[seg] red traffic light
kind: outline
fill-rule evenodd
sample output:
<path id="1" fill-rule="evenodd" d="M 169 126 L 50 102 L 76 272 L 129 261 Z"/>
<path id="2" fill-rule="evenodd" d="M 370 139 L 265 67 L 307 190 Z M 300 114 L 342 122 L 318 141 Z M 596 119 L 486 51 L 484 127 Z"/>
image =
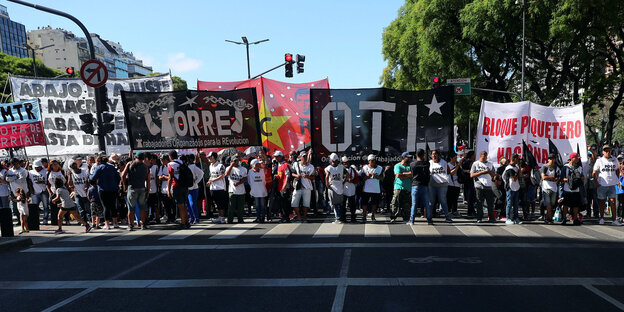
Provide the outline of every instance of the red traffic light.
<path id="1" fill-rule="evenodd" d="M 439 83 L 439 77 L 433 77 L 433 82 L 435 83 Z"/>
<path id="2" fill-rule="evenodd" d="M 288 62 L 292 62 L 293 58 L 292 54 L 287 53 L 286 55 L 285 53 L 285 61 Z"/>
<path id="3" fill-rule="evenodd" d="M 73 67 L 70 67 L 66 68 L 66 73 L 70 75 L 73 75 L 74 73 L 74 69 Z"/>

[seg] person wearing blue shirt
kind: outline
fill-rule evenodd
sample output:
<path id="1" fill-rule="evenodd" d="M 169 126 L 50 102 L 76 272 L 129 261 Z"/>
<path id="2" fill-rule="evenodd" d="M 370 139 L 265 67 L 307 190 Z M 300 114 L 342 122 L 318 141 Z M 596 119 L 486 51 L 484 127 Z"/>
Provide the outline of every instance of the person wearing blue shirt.
<path id="1" fill-rule="evenodd" d="M 114 228 L 119 228 L 117 220 L 117 194 L 119 190 L 119 184 L 121 180 L 119 173 L 114 166 L 108 164 L 108 158 L 105 156 L 101 156 L 97 158 L 98 165 L 90 176 L 89 179 L 97 181 L 99 196 L 104 209 L 105 223 L 104 229 L 110 230 L 110 222 L 112 219 Z"/>
<path id="2" fill-rule="evenodd" d="M 616 190 L 617 202 L 617 215 L 619 215 L 621 220 L 623 215 L 624 217 L 624 190 L 623 186 L 624 182 L 624 158 L 618 158 L 619 168 L 620 172 L 619 177 L 619 183 L 615 186 Z"/>

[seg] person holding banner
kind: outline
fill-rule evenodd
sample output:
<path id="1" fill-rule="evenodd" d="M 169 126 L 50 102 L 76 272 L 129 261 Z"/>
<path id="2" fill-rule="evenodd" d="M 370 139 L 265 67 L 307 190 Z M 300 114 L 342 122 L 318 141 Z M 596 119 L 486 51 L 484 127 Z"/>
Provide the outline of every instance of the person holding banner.
<path id="1" fill-rule="evenodd" d="M 229 183 L 229 208 L 227 220 L 229 224 L 233 224 L 234 215 L 236 214 L 238 223 L 244 223 L 244 213 L 245 195 L 246 191 L 244 185 L 247 180 L 248 172 L 246 168 L 240 165 L 240 161 L 237 155 L 233 155 L 229 166 L 226 170 L 224 175 L 228 177 Z"/>
<path id="2" fill-rule="evenodd" d="M 364 183 L 362 199 L 363 221 L 365 224 L 367 220 L 367 208 L 370 207 L 371 216 L 371 220 L 375 221 L 375 215 L 381 196 L 381 186 L 380 182 L 383 172 L 383 168 L 377 165 L 375 155 L 371 154 L 367 156 L 368 164 L 362 168 L 362 175 Z"/>
<path id="3" fill-rule="evenodd" d="M 432 223 L 433 211 L 433 207 L 435 207 L 436 202 L 440 204 L 445 216 L 445 222 L 449 223 L 453 221 L 448 211 L 448 207 L 446 199 L 447 196 L 450 174 L 454 174 L 460 167 L 456 167 L 453 172 L 450 170 L 446 161 L 440 158 L 440 151 L 436 149 L 431 152 L 430 168 L 431 176 L 429 184 L 430 202 L 429 207 L 429 211 L 427 211 L 427 219 L 428 223 Z"/>
<path id="4" fill-rule="evenodd" d="M 344 208 L 342 207 L 343 201 L 344 185 L 344 181 L 346 177 L 345 168 L 340 163 L 339 155 L 332 153 L 329 158 L 331 162 L 331 164 L 325 168 L 325 184 L 326 184 L 329 202 L 333 209 L 335 214 L 335 219 L 334 224 L 343 224 Z"/>
<path id="5" fill-rule="evenodd" d="M 407 212 L 412 207 L 410 193 L 412 185 L 412 172 L 410 166 L 412 155 L 405 151 L 402 155 L 402 160 L 394 166 L 395 181 L 394 184 L 394 193 L 392 199 L 392 209 L 390 219 L 391 223 L 395 222 L 400 213 L 403 216 L 404 222 L 410 221 Z M 433 221 L 428 220 L 429 224 L 433 224 Z M 427 218 L 431 218 L 429 214 Z"/>
<path id="6" fill-rule="evenodd" d="M 218 155 L 215 151 L 208 154 L 208 159 L 210 163 L 209 169 L 210 171 L 210 177 L 207 183 L 211 192 L 211 196 L 217 208 L 218 214 L 218 218 L 212 220 L 213 223 L 221 224 L 226 222 L 225 217 L 225 213 L 228 209 L 228 196 L 225 183 L 225 166 L 220 163 L 217 159 Z"/>
<path id="7" fill-rule="evenodd" d="M 474 186 L 476 194 L 477 205 L 476 209 L 477 215 L 477 223 L 482 223 L 484 203 L 487 203 L 488 217 L 490 223 L 495 223 L 496 219 L 494 217 L 494 195 L 492 178 L 496 175 L 492 163 L 487 160 L 488 153 L 485 151 L 481 151 L 479 161 L 473 162 L 470 172 L 470 178 L 474 180 Z"/>
<path id="8" fill-rule="evenodd" d="M 619 166 L 615 157 L 611 156 L 611 149 L 610 145 L 603 145 L 603 157 L 597 159 L 593 169 L 593 174 L 596 186 L 597 186 L 597 195 L 600 207 L 600 218 L 599 222 L 602 226 L 605 223 L 604 218 L 604 213 L 606 201 L 608 200 L 611 210 L 612 220 L 612 226 L 621 226 L 621 223 L 617 219 L 617 211 L 615 203 L 616 194 L 615 193 L 615 185 L 619 184 Z"/>
<path id="9" fill-rule="evenodd" d="M 346 222 L 346 208 L 348 204 L 351 217 L 350 222 L 355 224 L 356 220 L 356 188 L 358 175 L 357 171 L 354 167 L 349 164 L 349 160 L 346 156 L 342 156 L 342 163 L 346 170 L 346 178 L 344 184 L 344 190 L 343 197 L 344 201 L 343 205 L 344 209 L 343 222 Z"/>

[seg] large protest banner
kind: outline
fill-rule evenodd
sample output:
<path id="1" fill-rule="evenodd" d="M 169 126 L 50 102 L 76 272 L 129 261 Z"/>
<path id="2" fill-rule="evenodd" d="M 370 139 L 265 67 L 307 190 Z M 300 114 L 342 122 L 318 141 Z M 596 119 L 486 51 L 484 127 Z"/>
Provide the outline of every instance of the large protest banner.
<path id="1" fill-rule="evenodd" d="M 329 153 L 336 152 L 345 155 L 355 162 L 366 163 L 366 156 L 371 153 L 378 155 L 381 163 L 397 162 L 404 151 L 413 152 L 420 148 L 425 149 L 427 143 L 431 149 L 438 149 L 445 154 L 453 149 L 453 126 L 454 100 L 452 87 L 442 87 L 434 90 L 418 91 L 401 91 L 382 88 L 374 89 L 311 89 L 312 117 L 312 145 L 315 155 L 315 161 L 327 164 Z"/>
<path id="2" fill-rule="evenodd" d="M 13 96 L 15 100 L 39 99 L 44 130 L 50 155 L 94 154 L 98 152 L 98 146 L 97 135 L 86 134 L 79 129 L 81 122 L 78 115 L 88 113 L 96 113 L 94 90 L 79 79 L 55 79 L 12 76 L 11 81 Z M 173 91 L 173 84 L 169 74 L 141 78 L 123 79 L 109 79 L 106 85 L 108 98 L 107 107 L 114 116 L 115 131 L 106 135 L 107 153 L 127 153 L 130 149 L 121 100 L 120 91 L 141 91 L 156 92 Z M 45 146 L 27 147 L 28 156 L 37 156 L 46 155 Z"/>
<path id="3" fill-rule="evenodd" d="M 198 81 L 197 89 L 214 91 L 233 90 L 238 88 L 255 87 L 258 95 L 258 103 L 262 135 L 262 145 L 271 149 L 285 151 L 296 150 L 309 145 L 311 140 L 310 133 L 310 88 L 329 88 L 328 78 L 306 83 L 292 83 L 273 80 L 262 77 L 250 80 L 229 82 L 214 82 Z"/>
<path id="4" fill-rule="evenodd" d="M 45 145 L 45 136 L 41 119 L 39 103 L 36 99 L 32 99 L 18 102 L 0 104 L 0 148 L 4 149 L 8 148 L 32 146 L 41 145 Z"/>
<path id="5" fill-rule="evenodd" d="M 524 140 L 540 165 L 546 163 L 548 158 L 548 141 L 551 140 L 557 147 L 564 161 L 567 160 L 567 156 L 577 151 L 577 146 L 585 151 L 586 143 L 584 117 L 582 105 L 562 107 L 548 107 L 526 101 L 513 103 L 500 103 L 484 101 L 482 103 L 477 132 L 477 142 L 476 146 L 477 152 L 484 150 L 488 152 L 488 160 L 496 163 L 503 157 L 509 158 L 513 153 L 522 155 L 522 141 Z M 581 153 L 582 160 L 587 161 L 586 153 Z"/>
<path id="6" fill-rule="evenodd" d="M 232 147 L 239 146 L 260 145 L 260 126 L 258 120 L 258 111 L 256 94 L 253 88 L 230 91 L 183 91 L 155 93 L 151 92 L 128 92 L 122 91 L 123 106 L 128 127 L 129 141 L 132 148 L 138 150 L 189 149 L 207 147 Z"/>

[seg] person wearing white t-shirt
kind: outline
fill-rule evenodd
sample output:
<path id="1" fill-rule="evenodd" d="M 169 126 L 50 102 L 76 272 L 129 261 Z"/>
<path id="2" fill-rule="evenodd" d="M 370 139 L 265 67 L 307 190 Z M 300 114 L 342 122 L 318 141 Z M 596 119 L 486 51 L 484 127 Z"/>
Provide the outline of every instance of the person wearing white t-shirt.
<path id="1" fill-rule="evenodd" d="M 248 173 L 247 180 L 250 187 L 250 194 L 252 198 L 254 208 L 256 209 L 256 213 L 257 217 L 254 222 L 264 223 L 266 212 L 266 201 L 268 194 L 266 186 L 266 179 L 265 170 L 266 170 L 258 159 L 253 159 L 250 163 L 250 169 Z"/>
<path id="2" fill-rule="evenodd" d="M 541 184 L 542 194 L 543 203 L 546 208 L 547 212 L 546 217 L 544 221 L 547 224 L 553 224 L 553 207 L 557 205 L 558 189 L 558 183 L 560 179 L 561 172 L 556 166 L 555 162 L 556 156 L 555 154 L 550 154 L 548 157 L 548 162 L 540 170 L 542 180 Z"/>
<path id="3" fill-rule="evenodd" d="M 493 223 L 497 222 L 493 213 L 494 209 L 495 195 L 493 189 L 493 184 L 492 179 L 495 175 L 495 171 L 492 163 L 487 160 L 488 153 L 485 151 L 481 151 L 479 160 L 474 162 L 473 163 L 470 170 L 470 176 L 474 181 L 474 186 L 477 202 L 477 206 L 476 210 L 477 214 L 477 223 L 481 222 L 483 215 L 483 211 L 484 203 L 487 203 L 489 222 Z"/>
<path id="4" fill-rule="evenodd" d="M 615 186 L 619 184 L 619 166 L 616 158 L 611 155 L 611 149 L 610 145 L 603 145 L 603 157 L 596 160 L 593 170 L 593 175 L 595 183 L 597 187 L 597 195 L 600 207 L 599 211 L 600 215 L 599 223 L 604 225 L 604 210 L 607 199 L 611 208 L 612 221 L 612 225 L 617 226 L 621 226 L 621 223 L 617 219 L 616 207 L 615 203 L 616 191 Z"/>
<path id="5" fill-rule="evenodd" d="M 29 178 L 32 184 L 33 189 L 33 193 L 31 195 L 31 204 L 37 206 L 41 203 L 43 207 L 44 214 L 42 224 L 46 225 L 49 218 L 49 195 L 46 188 L 47 178 L 47 170 L 43 166 L 41 160 L 35 160 L 33 163 L 33 169 L 29 171 Z"/>
<path id="6" fill-rule="evenodd" d="M 10 201 L 9 197 L 10 197 L 9 183 L 6 179 L 6 175 L 8 170 L 0 166 L 0 233 L 1 237 L 13 237 L 14 233 L 12 221 L 12 217 Z"/>
<path id="7" fill-rule="evenodd" d="M 568 208 L 571 208 L 572 212 L 573 222 L 574 225 L 580 225 L 581 223 L 578 217 L 579 209 L 582 203 L 583 203 L 580 190 L 583 186 L 584 177 L 583 172 L 579 167 L 580 163 L 580 156 L 576 153 L 571 153 L 569 157 L 569 162 L 563 167 L 561 175 L 562 175 L 563 190 L 562 197 L 562 212 L 563 218 L 562 225 L 567 224 L 567 217 Z M 573 185 L 572 173 L 574 172 L 582 178 L 578 185 Z"/>
<path id="8" fill-rule="evenodd" d="M 342 221 L 344 213 L 342 205 L 343 203 L 343 198 L 345 174 L 345 168 L 340 163 L 339 155 L 332 153 L 329 158 L 330 158 L 331 164 L 325 168 L 325 182 L 327 189 L 328 197 L 330 204 L 334 210 L 335 218 L 334 224 L 342 224 Z"/>
<path id="9" fill-rule="evenodd" d="M 519 224 L 523 223 L 519 219 L 518 215 L 519 195 L 520 186 L 519 179 L 519 171 L 518 164 L 520 159 L 518 154 L 513 154 L 510 161 L 509 165 L 505 169 L 502 178 L 506 186 L 507 192 L 506 216 L 507 216 L 506 224 L 510 225 L 513 224 Z"/>
<path id="10" fill-rule="evenodd" d="M 78 211 L 81 216 L 83 220 L 91 220 L 91 212 L 90 205 L 89 201 L 87 197 L 88 182 L 89 174 L 87 170 L 79 167 L 77 162 L 75 162 L 70 165 L 70 174 L 68 175 L 69 179 L 68 183 L 70 187 L 74 194 L 74 201 L 78 207 Z"/>
<path id="11" fill-rule="evenodd" d="M 363 222 L 365 223 L 367 220 L 368 207 L 371 207 L 370 211 L 371 213 L 371 220 L 375 221 L 375 215 L 381 195 L 380 181 L 383 173 L 383 168 L 377 165 L 375 155 L 371 154 L 367 156 L 368 164 L 362 168 L 362 177 L 364 181 L 362 200 L 362 210 Z"/>
<path id="12" fill-rule="evenodd" d="M 215 151 L 208 154 L 210 176 L 206 184 L 210 190 L 211 196 L 218 210 L 218 217 L 212 220 L 213 223 L 221 224 L 226 222 L 225 213 L 228 209 L 228 196 L 225 183 L 225 166 L 217 160 L 218 155 Z"/>
<path id="13" fill-rule="evenodd" d="M 429 211 L 427 211 L 427 220 L 429 221 L 433 215 L 433 207 L 435 207 L 436 202 L 439 203 L 444 213 L 446 222 L 448 223 L 452 222 L 451 216 L 448 212 L 447 199 L 446 199 L 448 190 L 449 178 L 449 174 L 450 170 L 446 161 L 440 158 L 440 151 L 436 149 L 431 152 L 430 168 L 429 197 L 430 202 L 429 205 Z"/>
<path id="14" fill-rule="evenodd" d="M 155 154 L 150 154 L 146 164 L 148 164 L 150 177 L 150 183 L 149 192 L 147 200 L 148 211 L 149 215 L 149 219 L 155 220 L 156 224 L 160 224 L 160 211 L 158 203 L 159 195 L 158 196 L 159 190 L 159 175 L 158 156 Z"/>
<path id="15" fill-rule="evenodd" d="M 343 155 L 342 159 L 342 164 L 346 170 L 346 178 L 344 184 L 343 201 L 344 213 L 342 222 L 346 222 L 346 215 L 347 207 L 348 205 L 351 217 L 351 223 L 356 223 L 356 205 L 355 201 L 356 189 L 356 181 L 358 177 L 357 170 L 349 162 L 349 158 Z"/>
<path id="16" fill-rule="evenodd" d="M 244 211 L 245 195 L 246 193 L 244 184 L 247 180 L 247 169 L 241 166 L 238 156 L 232 156 L 231 162 L 225 173 L 229 180 L 229 198 L 228 223 L 233 223 L 234 214 L 237 214 L 238 223 L 244 223 Z"/>
<path id="17" fill-rule="evenodd" d="M 316 174 L 314 166 L 308 163 L 308 153 L 303 151 L 299 154 L 300 162 L 294 162 L 291 166 L 292 172 L 292 176 L 294 180 L 294 190 L 291 203 L 297 217 L 300 222 L 306 222 L 313 188 L 312 182 Z M 303 215 L 300 209 L 300 204 L 303 208 Z"/>

